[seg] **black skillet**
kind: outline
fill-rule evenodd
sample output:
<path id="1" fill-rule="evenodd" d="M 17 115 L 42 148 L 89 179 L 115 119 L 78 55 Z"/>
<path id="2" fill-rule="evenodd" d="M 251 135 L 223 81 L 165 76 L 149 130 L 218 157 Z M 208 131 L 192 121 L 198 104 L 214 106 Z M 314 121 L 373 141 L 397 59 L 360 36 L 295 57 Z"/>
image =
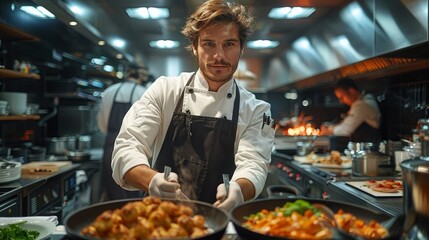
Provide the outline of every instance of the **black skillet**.
<path id="1" fill-rule="evenodd" d="M 245 217 L 262 210 L 262 209 L 273 210 L 277 207 L 281 207 L 287 202 L 292 202 L 296 200 L 301 199 L 308 201 L 311 203 L 318 203 L 323 204 L 330 208 L 334 213 L 341 209 L 356 216 L 357 217 L 366 221 L 366 222 L 372 219 L 382 223 L 386 223 L 389 222 L 389 226 L 385 225 L 389 233 L 389 237 L 384 239 L 400 239 L 402 234 L 404 218 L 403 216 L 393 218 L 385 214 L 373 211 L 370 209 L 353 204 L 329 200 L 315 199 L 306 198 L 301 196 L 302 193 L 295 188 L 283 185 L 274 185 L 267 188 L 267 191 L 270 198 L 252 201 L 234 208 L 230 215 L 230 219 L 234 226 L 239 236 L 244 239 L 249 240 L 257 239 L 260 240 L 284 240 L 285 238 L 269 236 L 252 231 L 242 226 Z M 333 231 L 333 239 L 351 239 L 356 240 L 363 238 L 351 236 L 341 231 Z M 273 193 L 277 192 L 283 192 L 296 195 L 294 197 L 282 197 Z"/>
<path id="2" fill-rule="evenodd" d="M 341 209 L 352 214 L 366 222 L 372 219 L 379 222 L 383 222 L 392 219 L 390 216 L 353 204 L 329 200 L 314 199 L 299 197 L 295 198 L 279 198 L 255 200 L 256 201 L 249 202 L 234 208 L 231 213 L 230 218 L 239 236 L 248 240 L 254 239 L 263 240 L 284 240 L 285 238 L 269 236 L 252 231 L 242 226 L 242 223 L 246 220 L 243 218 L 254 213 L 261 211 L 262 209 L 273 210 L 277 207 L 281 207 L 287 202 L 294 201 L 300 199 L 308 201 L 311 203 L 318 203 L 323 204 L 330 208 L 334 213 Z M 400 239 L 402 232 L 402 224 L 397 220 L 396 223 L 388 227 L 389 237 L 384 239 Z M 335 231 L 333 239 L 362 239 L 358 237 L 353 237 L 341 231 Z"/>
<path id="3" fill-rule="evenodd" d="M 77 239 L 94 240 L 91 237 L 85 236 L 80 233 L 82 229 L 92 223 L 96 218 L 100 214 L 104 211 L 120 208 L 129 202 L 142 200 L 140 199 L 125 199 L 123 200 L 119 200 L 100 203 L 83 208 L 71 213 L 65 220 L 64 226 L 65 225 L 67 236 L 73 239 Z M 198 201 L 188 200 L 168 200 L 171 201 L 189 206 L 193 209 L 195 214 L 200 214 L 205 217 L 207 226 L 212 230 L 209 234 L 195 239 L 202 240 L 218 240 L 222 238 L 224 234 L 229 221 L 227 213 L 224 211 L 214 207 L 210 204 Z M 180 240 L 184 238 L 176 238 Z M 168 238 L 174 240 L 175 238 Z"/>

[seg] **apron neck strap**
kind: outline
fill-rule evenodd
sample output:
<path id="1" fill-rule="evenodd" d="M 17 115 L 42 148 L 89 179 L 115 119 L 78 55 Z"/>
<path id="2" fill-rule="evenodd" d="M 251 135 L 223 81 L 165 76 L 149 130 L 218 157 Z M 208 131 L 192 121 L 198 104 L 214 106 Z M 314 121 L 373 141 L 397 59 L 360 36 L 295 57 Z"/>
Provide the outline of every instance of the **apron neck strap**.
<path id="1" fill-rule="evenodd" d="M 233 112 L 232 121 L 236 123 L 238 122 L 239 110 L 240 96 L 238 86 L 236 83 L 235 78 L 234 80 L 234 84 L 236 91 L 236 97 L 234 103 L 234 107 Z M 184 92 L 186 90 L 183 90 L 180 97 L 178 102 L 174 111 L 174 113 L 180 113 L 183 104 Z M 185 86 L 185 88 L 190 85 L 190 84 L 193 80 L 195 77 L 196 72 L 194 72 L 187 82 Z"/>

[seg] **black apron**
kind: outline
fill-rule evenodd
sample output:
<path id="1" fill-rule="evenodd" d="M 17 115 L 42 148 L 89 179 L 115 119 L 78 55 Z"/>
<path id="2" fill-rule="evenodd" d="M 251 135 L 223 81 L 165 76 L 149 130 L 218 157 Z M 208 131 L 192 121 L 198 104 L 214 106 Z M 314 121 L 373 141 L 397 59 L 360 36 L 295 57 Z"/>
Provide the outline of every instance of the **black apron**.
<path id="1" fill-rule="evenodd" d="M 109 117 L 107 129 L 107 134 L 104 147 L 102 167 L 102 181 L 101 183 L 104 187 L 106 195 L 107 200 L 115 200 L 120 199 L 142 197 L 142 191 L 128 191 L 119 186 L 113 179 L 112 175 L 111 162 L 112 154 L 115 140 L 119 132 L 124 117 L 130 108 L 132 104 L 132 97 L 137 84 L 134 85 L 131 92 L 129 102 L 117 102 L 116 97 L 121 88 L 123 84 L 122 82 L 121 84 L 115 93 Z"/>
<path id="2" fill-rule="evenodd" d="M 354 142 L 372 142 L 372 143 L 377 145 L 380 141 L 381 135 L 379 129 L 374 128 L 364 122 L 352 133 L 351 137 L 351 141 Z"/>
<path id="3" fill-rule="evenodd" d="M 236 92 L 232 119 L 197 116 L 193 115 L 188 111 L 184 113 L 181 111 L 183 103 L 184 89 L 177 104 L 158 157 L 156 162 L 155 167 L 159 172 L 163 172 L 166 165 L 171 167 L 173 172 L 178 174 L 182 192 L 191 199 L 212 203 L 216 201 L 217 188 L 219 184 L 223 183 L 222 174 L 229 174 L 231 177 L 236 168 L 235 161 L 234 146 L 238 121 L 240 97 L 238 87 L 234 81 Z M 194 80 L 195 74 L 188 80 L 186 87 Z M 187 90 L 192 94 L 192 89 Z M 231 98 L 231 94 L 226 95 Z"/>

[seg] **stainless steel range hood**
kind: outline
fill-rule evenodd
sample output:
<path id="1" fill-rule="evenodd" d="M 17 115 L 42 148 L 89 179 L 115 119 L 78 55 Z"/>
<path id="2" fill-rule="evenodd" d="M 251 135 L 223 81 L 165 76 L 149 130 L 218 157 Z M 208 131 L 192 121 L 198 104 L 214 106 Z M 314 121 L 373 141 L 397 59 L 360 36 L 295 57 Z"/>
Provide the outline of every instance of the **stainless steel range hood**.
<path id="1" fill-rule="evenodd" d="M 369 77 L 390 74 L 396 74 L 402 71 L 410 71 L 429 67 L 428 8 L 428 0 L 367 0 L 352 2 L 337 13 L 330 16 L 309 30 L 307 34 L 297 39 L 284 54 L 284 59 L 276 59 L 268 63 L 267 86 L 268 92 L 286 91 L 293 88 L 301 89 L 319 86 L 323 84 L 331 83 L 341 77 L 350 77 L 354 78 Z M 278 62 L 282 62 L 282 69 L 274 67 Z M 282 76 L 281 78 L 269 77 L 271 76 Z"/>

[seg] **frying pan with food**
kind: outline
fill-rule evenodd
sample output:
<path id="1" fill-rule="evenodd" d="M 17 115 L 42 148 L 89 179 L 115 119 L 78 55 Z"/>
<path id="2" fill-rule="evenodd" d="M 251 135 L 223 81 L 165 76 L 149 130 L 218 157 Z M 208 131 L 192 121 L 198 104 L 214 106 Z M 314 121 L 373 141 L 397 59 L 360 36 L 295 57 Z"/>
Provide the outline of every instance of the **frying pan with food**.
<path id="1" fill-rule="evenodd" d="M 86 207 L 73 212 L 65 219 L 64 223 L 68 237 L 75 239 L 79 239 L 92 240 L 92 237 L 82 235 L 81 230 L 92 223 L 101 213 L 107 210 L 112 210 L 120 208 L 129 202 L 142 200 L 138 198 L 136 199 L 128 199 L 104 202 Z M 194 214 L 200 214 L 205 217 L 206 223 L 210 229 L 210 233 L 204 236 L 194 239 L 203 240 L 218 240 L 222 238 L 224 234 L 229 221 L 228 215 L 225 211 L 203 202 L 191 200 L 177 200 L 167 199 L 177 204 L 183 204 L 189 206 L 194 210 Z M 184 238 L 176 238 L 180 240 Z M 175 238 L 168 238 L 174 240 Z M 161 200 L 167 200 L 166 198 Z"/>
<path id="2" fill-rule="evenodd" d="M 245 217 L 265 209 L 270 211 L 282 206 L 287 202 L 293 202 L 300 199 L 310 202 L 311 204 L 316 203 L 323 204 L 331 209 L 335 214 L 339 209 L 343 209 L 346 212 L 350 213 L 367 222 L 372 219 L 381 223 L 386 222 L 393 218 L 388 215 L 373 211 L 370 209 L 353 204 L 329 200 L 302 198 L 274 198 L 272 199 L 265 199 L 257 200 L 243 204 L 234 208 L 231 213 L 230 219 L 240 237 L 247 239 L 270 240 L 283 240 L 286 238 L 279 237 L 275 237 L 255 232 L 241 225 L 245 222 L 244 216 Z M 402 233 L 403 224 L 399 221 L 394 221 L 396 223 L 386 227 L 389 232 L 389 236 L 384 239 L 399 239 Z M 334 231 L 334 238 L 337 239 L 363 239 L 361 238 L 351 236 L 341 231 Z"/>

